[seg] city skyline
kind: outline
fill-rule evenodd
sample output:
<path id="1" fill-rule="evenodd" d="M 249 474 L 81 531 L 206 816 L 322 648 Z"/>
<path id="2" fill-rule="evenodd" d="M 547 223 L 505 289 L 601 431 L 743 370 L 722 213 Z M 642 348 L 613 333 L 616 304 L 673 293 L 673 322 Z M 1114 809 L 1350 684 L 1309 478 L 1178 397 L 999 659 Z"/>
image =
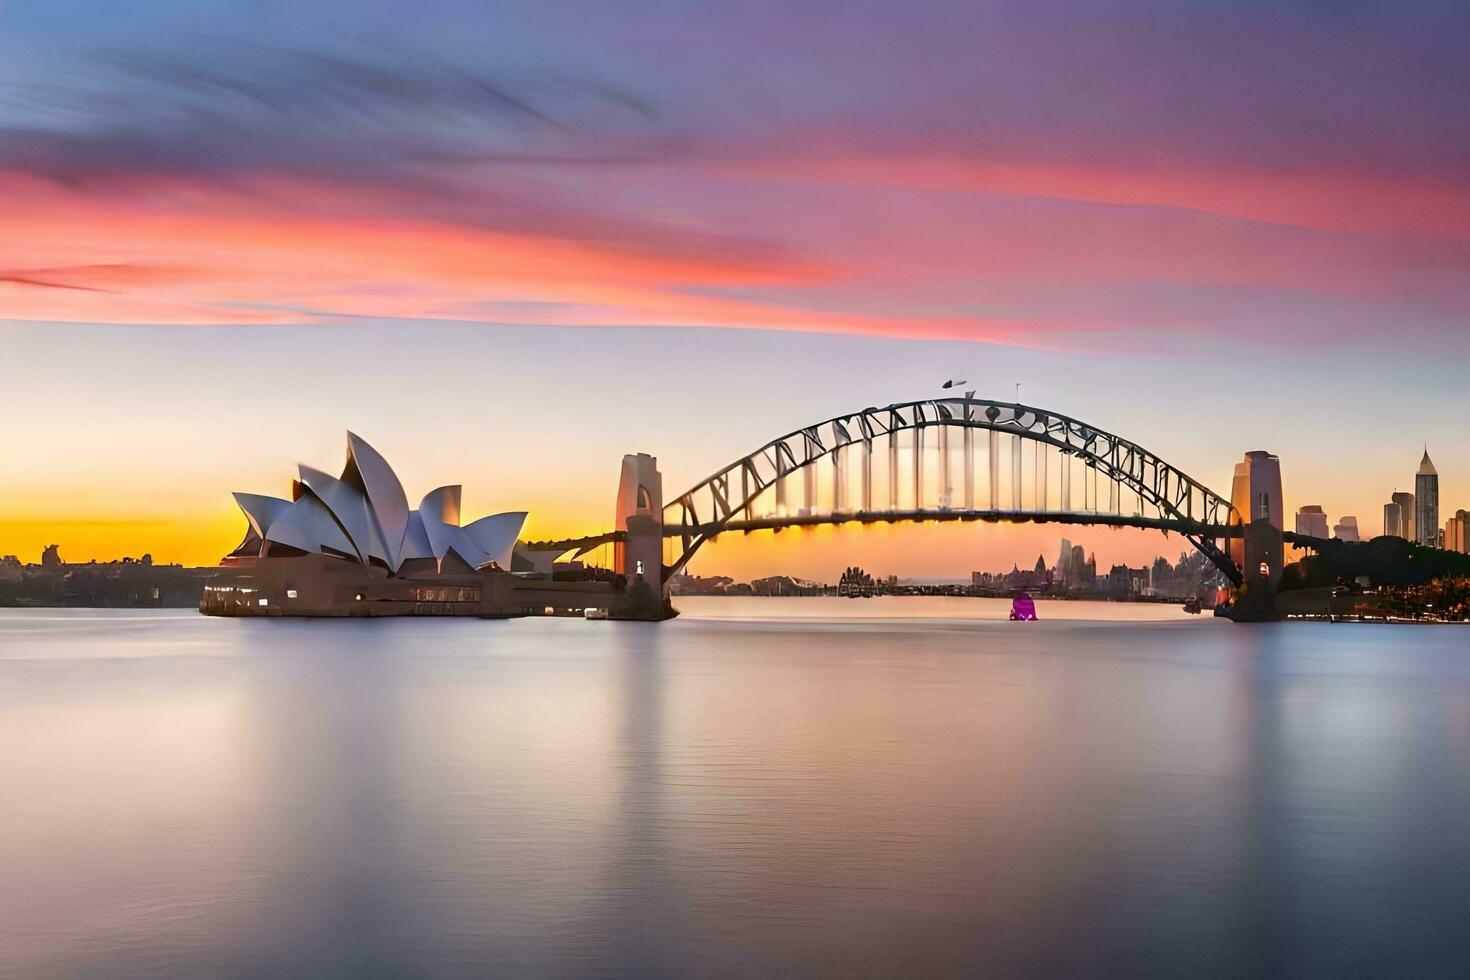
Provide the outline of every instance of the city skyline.
<path id="1" fill-rule="evenodd" d="M 543 436 L 525 426 L 480 425 L 474 417 L 444 417 L 436 423 L 440 437 L 424 441 L 415 420 L 363 393 L 327 392 L 306 395 L 327 417 L 368 431 L 393 454 L 449 482 L 468 464 L 466 508 L 479 512 L 530 507 L 528 538 L 600 531 L 610 515 L 609 475 L 594 465 L 605 452 L 610 468 L 631 431 L 641 431 L 656 445 L 671 486 L 691 483 L 728 458 L 729 446 L 748 450 L 776 431 L 826 413 L 843 395 L 840 384 L 806 375 L 804 358 L 845 345 L 932 391 L 934 362 L 965 363 L 983 350 L 1006 373 L 1039 378 L 1022 386 L 1024 399 L 1047 402 L 1067 396 L 1039 368 L 1062 357 L 1098 366 L 1098 358 L 963 344 L 772 334 L 762 338 L 790 353 L 769 370 L 783 391 L 781 405 L 751 405 L 744 415 L 769 427 L 759 435 L 725 439 L 719 448 L 652 409 L 659 392 L 630 392 L 628 418 L 580 419 L 564 431 L 580 451 L 572 455 L 575 468 L 560 459 L 542 461 Z M 39 513 L 10 505 L 0 551 L 22 554 L 59 541 L 74 556 L 105 558 L 151 551 L 161 560 L 211 565 L 238 542 L 243 529 L 229 494 L 233 490 L 273 491 L 280 467 L 335 451 L 339 433 L 317 432 L 266 399 L 258 403 L 258 415 L 274 425 L 237 432 L 215 417 L 173 409 L 164 376 L 176 387 L 193 383 L 199 399 L 208 399 L 212 377 L 202 355 L 217 348 L 218 336 L 153 327 L 176 338 L 158 363 L 133 362 L 140 373 L 161 383 L 133 386 L 124 398 L 161 414 L 172 435 L 188 439 L 189 451 L 169 462 L 167 486 L 112 486 L 104 496 L 91 491 L 97 461 L 110 461 L 102 470 L 146 478 L 146 469 L 130 468 L 131 447 L 87 427 L 70 444 L 21 428 L 7 429 L 0 438 L 23 443 L 6 454 L 15 459 L 26 449 L 62 462 L 60 471 L 10 471 L 12 483 L 32 481 Z M 963 576 L 974 557 L 1003 562 L 1033 552 L 1046 542 L 1041 530 L 1020 525 L 979 525 L 960 528 L 908 527 L 809 530 L 719 539 L 698 559 L 696 568 L 728 566 L 745 575 L 786 567 L 807 575 L 842 562 L 850 552 L 872 567 L 903 560 L 894 570 L 904 574 Z M 1231 437 L 1206 421 L 1150 415 L 1148 428 L 1173 434 L 1149 437 L 1130 430 L 1128 404 L 1105 404 L 1101 411 L 1084 406 L 1091 418 L 1159 449 L 1184 470 L 1221 489 L 1229 485 L 1211 453 L 1229 454 Z M 1305 499 L 1342 500 L 1333 448 L 1304 444 L 1299 456 L 1283 459 L 1284 500 L 1290 513 Z M 560 330 L 559 358 L 573 366 L 610 356 L 623 365 L 636 361 L 613 331 L 593 333 Z M 1130 563 L 1171 551 L 1157 532 L 1089 529 L 1094 541 L 1109 541 Z M 724 330 L 698 339 L 731 355 L 713 374 L 714 380 L 738 387 L 744 335 Z M 94 342 L 67 355 L 115 362 L 136 346 L 136 336 L 94 335 Z M 1399 484 L 1414 455 L 1393 446 L 1364 446 L 1362 456 L 1381 459 L 1387 485 Z M 293 389 L 330 358 L 348 357 L 334 348 L 295 366 L 265 390 Z M 459 333 L 490 356 L 522 355 L 500 335 Z M 538 460 L 538 468 L 497 469 L 482 461 L 501 455 Z M 1147 385 L 1152 364 L 1118 360 L 1109 365 Z M 397 436 L 391 444 L 354 420 L 362 415 L 382 420 Z M 684 331 L 665 331 L 666 343 L 677 351 L 696 346 Z M 524 328 L 519 347 L 539 347 L 547 328 Z M 1363 502 L 1383 499 L 1377 479 L 1352 496 Z M 1327 507 L 1332 514 L 1377 512 L 1365 504 Z M 1184 396 L 1165 377 L 1154 382 L 1164 398 Z M 536 384 L 522 384 L 512 398 L 536 399 Z M 13 372 L 22 386 L 48 374 Z M 142 511 L 108 513 L 123 499 Z M 95 454 L 76 452 L 77 441 L 89 439 Z M 166 458 L 175 449 L 160 443 L 155 454 Z M 372 355 L 358 349 L 351 356 L 368 363 Z M 192 465 L 196 476 L 177 479 Z M 279 327 L 275 343 L 288 341 Z"/>
<path id="2" fill-rule="evenodd" d="M 1282 459 L 1285 514 L 1312 502 L 1370 529 L 1425 442 L 1438 453 L 1441 522 L 1470 500 L 1470 468 L 1462 434 L 1470 310 L 1470 134 L 1461 105 L 1464 13 L 1424 5 L 1330 13 L 1291 4 L 1193 14 L 1135 0 L 1101 15 L 938 4 L 916 19 L 877 4 L 838 14 L 774 3 L 694 15 L 649 5 L 614 14 L 597 4 L 431 4 L 407 31 L 396 9 L 306 3 L 264 12 L 216 4 L 117 11 L 13 5 L 0 14 L 0 53 L 15 70 L 0 96 L 0 384 L 15 422 L 0 428 L 0 553 L 34 554 L 51 542 L 80 558 L 152 552 L 162 561 L 211 564 L 240 540 L 229 491 L 271 492 L 279 467 L 332 454 L 341 429 L 361 432 L 432 486 L 463 479 L 473 513 L 529 509 L 528 537 L 600 531 L 613 513 L 606 489 L 624 452 L 658 455 L 669 487 L 688 486 L 779 432 L 869 405 L 932 395 L 946 377 L 1084 419 L 1134 440 L 1223 494 L 1243 453 L 1264 450 Z M 792 532 L 719 541 L 696 564 L 745 570 L 860 564 L 954 576 L 1043 547 L 1038 529 L 981 527 Z M 1101 531 L 1134 561 L 1169 550 L 1153 532 Z M 1160 88 L 1142 64 L 1174 80 Z"/>
<path id="3" fill-rule="evenodd" d="M 853 552 L 868 556 L 897 555 L 905 577 L 960 578 L 955 570 L 977 554 L 986 556 L 980 560 L 1021 563 L 1028 550 L 1041 546 L 1050 531 L 1044 524 L 984 523 L 919 527 L 908 525 L 876 525 L 858 529 L 833 526 L 791 529 L 783 533 L 801 540 L 797 547 L 787 549 L 762 547 L 761 538 L 771 538 L 757 533 L 755 547 L 751 547 L 748 536 L 733 534 L 710 543 L 697 565 L 702 568 L 716 568 L 720 561 L 733 562 L 733 569 L 747 576 L 770 573 L 784 561 L 794 561 L 804 575 L 820 576 L 822 568 Z M 1092 554 L 1099 546 L 1107 549 L 1121 561 L 1144 563 L 1172 554 L 1169 535 L 1130 528 L 1075 527 L 1068 533 L 1093 543 L 1085 547 L 1078 543 L 1077 548 Z M 1376 535 L 1360 526 L 1355 515 L 1340 515 L 1330 529 L 1329 518 L 1320 505 L 1302 505 L 1296 508 L 1292 529 L 1311 536 L 1365 540 Z M 120 521 L 132 541 L 143 541 L 128 554 L 160 552 L 160 561 L 177 562 L 182 559 L 146 542 L 147 521 Z M 1384 509 L 1383 534 L 1402 534 L 1404 527 L 1390 527 L 1390 509 L 1401 515 L 1400 501 L 1407 500 L 1411 509 L 1415 495 L 1396 492 Z M 120 560 L 124 553 L 105 555 L 90 554 L 71 558 L 74 562 Z M 921 559 L 914 556 L 940 557 L 940 567 L 908 564 Z M 1466 511 L 1446 510 L 1447 521 L 1463 520 Z M 233 539 L 252 533 L 253 524 L 235 528 Z M 33 532 L 43 535 L 57 530 L 58 524 L 48 523 Z M 1241 497 L 1240 464 L 1236 465 L 1235 495 Z M 744 548 L 720 548 L 721 540 L 741 542 Z M 207 556 L 202 560 L 183 564 L 213 565 L 217 561 Z M 595 551 L 589 560 L 604 563 L 608 556 Z M 1286 525 L 1278 504 L 1272 521 Z M 0 553 L 15 554 L 19 552 L 0 541 Z M 891 551 L 882 550 L 881 543 L 894 545 Z M 11 540 L 22 539 L 11 527 Z M 1447 534 L 1448 525 L 1436 533 Z M 790 492 L 800 495 L 799 485 Z M 927 449 L 931 456 L 935 447 L 931 444 Z M 1028 477 L 1026 493 L 1031 493 Z M 57 543 L 47 539 L 46 546 Z"/>
<path id="4" fill-rule="evenodd" d="M 0 540 L 0 977 L 1018 977 L 1470 975 L 1462 902 L 1470 860 L 1470 549 L 1470 2 L 1003 0 L 493 0 L 12 0 L 0 3 Z"/>
<path id="5" fill-rule="evenodd" d="M 1438 471 L 1426 446 L 1412 481 L 1415 493 L 1394 490 L 1382 508 L 1381 534 L 1394 536 L 1425 545 L 1462 553 L 1467 552 L 1462 524 L 1466 513 L 1464 508 L 1442 508 L 1440 499 Z M 1295 527 L 1296 532 L 1319 537 L 1340 537 L 1350 541 L 1366 539 L 1356 515 L 1342 514 L 1329 533 L 1327 516 L 1321 505 L 1303 505 L 1296 510 Z"/>

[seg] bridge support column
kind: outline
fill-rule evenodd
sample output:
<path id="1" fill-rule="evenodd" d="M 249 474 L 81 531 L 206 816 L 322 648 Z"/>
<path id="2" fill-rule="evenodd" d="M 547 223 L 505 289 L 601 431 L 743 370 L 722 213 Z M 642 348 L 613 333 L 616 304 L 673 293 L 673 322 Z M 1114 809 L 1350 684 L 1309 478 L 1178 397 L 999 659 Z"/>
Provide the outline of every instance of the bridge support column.
<path id="1" fill-rule="evenodd" d="M 614 544 L 614 570 L 625 577 L 628 583 L 626 597 L 629 614 L 621 618 L 653 619 L 666 617 L 661 615 L 669 586 L 663 580 L 663 510 L 661 476 L 655 458 L 646 454 L 628 454 L 623 459 L 616 504 L 615 528 L 626 533 L 626 540 Z M 647 599 L 652 601 L 652 606 L 646 610 Z M 641 605 L 637 602 L 641 597 L 646 601 Z"/>
<path id="2" fill-rule="evenodd" d="M 1244 589 L 1239 600 L 1235 605 L 1233 618 L 1239 622 L 1273 621 L 1279 618 L 1275 601 L 1284 558 L 1284 545 L 1283 532 L 1268 520 L 1258 520 L 1239 528 L 1243 533 L 1244 564 L 1242 568 Z"/>
<path id="3" fill-rule="evenodd" d="M 1241 569 L 1244 589 L 1233 616 L 1238 621 L 1263 621 L 1277 619 L 1275 597 L 1282 573 L 1284 557 L 1282 483 L 1279 458 L 1265 451 L 1248 452 L 1235 469 L 1232 488 L 1232 505 L 1245 523 L 1240 527 L 1241 537 L 1231 543 L 1231 556 Z"/>

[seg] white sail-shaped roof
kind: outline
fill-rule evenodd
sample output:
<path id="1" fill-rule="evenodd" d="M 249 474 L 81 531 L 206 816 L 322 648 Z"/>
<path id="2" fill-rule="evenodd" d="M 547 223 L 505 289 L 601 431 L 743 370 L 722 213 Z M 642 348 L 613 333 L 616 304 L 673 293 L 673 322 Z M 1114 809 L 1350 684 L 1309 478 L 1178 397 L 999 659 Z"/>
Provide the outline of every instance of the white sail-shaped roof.
<path id="1" fill-rule="evenodd" d="M 320 553 L 324 547 L 343 554 L 353 554 L 354 546 L 338 525 L 331 512 L 313 495 L 307 493 L 290 505 L 286 512 L 273 522 L 264 536 L 266 540 L 296 548 L 311 553 Z"/>
<path id="2" fill-rule="evenodd" d="M 387 564 L 395 572 L 401 564 L 401 550 L 407 527 L 409 510 L 405 493 L 396 475 L 383 457 L 356 434 L 348 432 L 349 473 L 354 470 L 360 476 L 374 522 L 385 549 Z"/>
<path id="3" fill-rule="evenodd" d="M 246 542 L 235 554 L 243 553 L 251 543 L 272 542 L 314 554 L 325 553 L 354 557 L 365 565 L 374 559 L 396 575 L 405 561 L 431 558 L 441 562 L 452 552 L 472 568 L 493 566 L 510 571 L 512 551 L 527 515 L 523 512 L 501 512 L 460 527 L 461 489 L 457 484 L 438 488 L 426 495 L 417 510 L 410 510 L 401 483 L 384 458 L 356 434 L 348 432 L 348 460 L 341 479 L 301 464 L 295 501 L 255 494 L 238 493 L 234 496 L 249 524 Z"/>
<path id="4" fill-rule="evenodd" d="M 265 538 L 267 531 L 276 520 L 291 508 L 293 501 L 264 495 L 236 492 L 233 497 L 245 515 L 251 530 L 258 538 Z"/>
<path id="5" fill-rule="evenodd" d="M 471 568 L 477 568 L 489 561 L 489 556 L 484 553 L 465 532 L 464 528 L 452 528 L 453 542 L 448 553 L 456 555 Z"/>
<path id="6" fill-rule="evenodd" d="M 367 499 L 355 488 L 321 471 L 303 464 L 298 467 L 300 480 L 333 514 L 352 542 L 354 551 L 365 565 L 371 557 L 376 557 L 385 564 L 389 564 L 387 551 L 378 536 Z"/>
<path id="7" fill-rule="evenodd" d="M 401 561 L 435 558 L 429 539 L 425 531 L 424 521 L 418 511 L 411 511 L 408 516 L 408 523 L 401 553 Z"/>
<path id="8" fill-rule="evenodd" d="M 507 572 L 511 567 L 511 553 L 527 516 L 527 512 L 508 512 L 482 518 L 464 527 L 463 531 L 486 557 L 477 567 L 491 561 Z"/>
<path id="9" fill-rule="evenodd" d="M 439 487 L 425 496 L 418 510 L 434 557 L 441 560 L 453 545 L 460 518 L 461 487 L 457 485 Z"/>

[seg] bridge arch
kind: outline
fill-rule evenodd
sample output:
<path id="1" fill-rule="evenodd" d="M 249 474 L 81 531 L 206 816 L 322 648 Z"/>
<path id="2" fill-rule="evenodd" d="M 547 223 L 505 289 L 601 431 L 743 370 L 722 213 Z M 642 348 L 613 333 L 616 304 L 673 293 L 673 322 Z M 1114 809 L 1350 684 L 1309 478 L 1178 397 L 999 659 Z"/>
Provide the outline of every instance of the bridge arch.
<path id="1" fill-rule="evenodd" d="M 664 567 L 665 579 L 681 571 L 702 545 L 722 533 L 827 523 L 975 519 L 1100 524 L 1158 529 L 1180 533 L 1238 586 L 1243 575 L 1219 541 L 1240 534 L 1241 517 L 1228 500 L 1134 442 L 1071 417 L 1020 403 L 991 401 L 969 395 L 869 407 L 787 433 L 727 465 L 668 502 L 663 509 L 664 536 L 678 542 L 672 562 Z M 924 441 L 932 433 L 938 438 L 940 494 L 938 507 L 924 508 Z M 987 432 L 988 508 L 976 508 L 974 491 L 975 433 Z M 874 446 L 882 442 L 888 454 L 886 508 L 874 508 L 871 481 Z M 833 467 L 832 508 L 816 514 L 811 505 L 818 466 Z M 1008 506 L 998 506 L 999 442 L 1005 435 L 1011 438 L 1010 492 Z M 1031 508 L 1022 499 L 1022 442 L 1038 447 Z M 958 432 L 962 442 L 963 493 L 958 503 L 950 491 L 953 452 L 948 436 Z M 783 503 L 788 478 L 801 473 L 806 482 L 803 511 L 792 513 Z M 911 452 L 909 472 L 912 510 L 895 507 L 903 481 L 898 462 L 903 441 Z M 1059 509 L 1049 508 L 1048 449 L 1061 456 Z M 1095 491 L 1091 507 L 1086 504 L 1086 476 L 1111 484 L 1109 510 L 1099 510 Z M 1084 505 L 1079 509 L 1069 481 L 1076 460 L 1084 469 Z M 861 454 L 857 500 L 849 490 L 848 453 Z M 775 516 L 757 517 L 753 507 L 770 492 L 778 497 Z M 1136 513 L 1121 513 L 1123 489 L 1136 497 Z"/>

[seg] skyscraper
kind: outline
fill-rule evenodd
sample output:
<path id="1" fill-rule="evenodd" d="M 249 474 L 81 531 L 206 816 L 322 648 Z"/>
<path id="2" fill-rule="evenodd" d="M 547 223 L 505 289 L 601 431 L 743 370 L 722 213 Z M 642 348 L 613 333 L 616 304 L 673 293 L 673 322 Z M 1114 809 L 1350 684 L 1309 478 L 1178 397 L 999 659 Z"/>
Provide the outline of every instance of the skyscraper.
<path id="1" fill-rule="evenodd" d="M 1057 576 L 1062 584 L 1069 584 L 1075 581 L 1076 574 L 1072 568 L 1072 543 L 1067 538 L 1062 538 L 1060 544 L 1060 552 L 1056 568 Z"/>
<path id="2" fill-rule="evenodd" d="M 1333 526 L 1333 537 L 1348 542 L 1356 542 L 1361 541 L 1356 516 L 1343 516 L 1338 524 Z"/>
<path id="3" fill-rule="evenodd" d="M 1295 523 L 1295 533 L 1326 539 L 1329 535 L 1328 519 L 1321 505 L 1308 505 L 1302 507 L 1296 512 Z"/>
<path id="4" fill-rule="evenodd" d="M 1430 458 L 1426 448 L 1415 478 L 1415 529 L 1419 543 L 1433 547 L 1438 547 L 1440 526 L 1438 500 L 1438 477 L 1437 472 Z"/>
<path id="5" fill-rule="evenodd" d="M 1390 499 L 1400 507 L 1401 519 L 1399 536 L 1411 541 L 1415 539 L 1415 498 L 1413 493 L 1395 491 Z"/>
<path id="6" fill-rule="evenodd" d="M 1383 535 L 1390 536 L 1404 537 L 1402 507 L 1397 503 L 1391 501 L 1383 506 Z"/>

